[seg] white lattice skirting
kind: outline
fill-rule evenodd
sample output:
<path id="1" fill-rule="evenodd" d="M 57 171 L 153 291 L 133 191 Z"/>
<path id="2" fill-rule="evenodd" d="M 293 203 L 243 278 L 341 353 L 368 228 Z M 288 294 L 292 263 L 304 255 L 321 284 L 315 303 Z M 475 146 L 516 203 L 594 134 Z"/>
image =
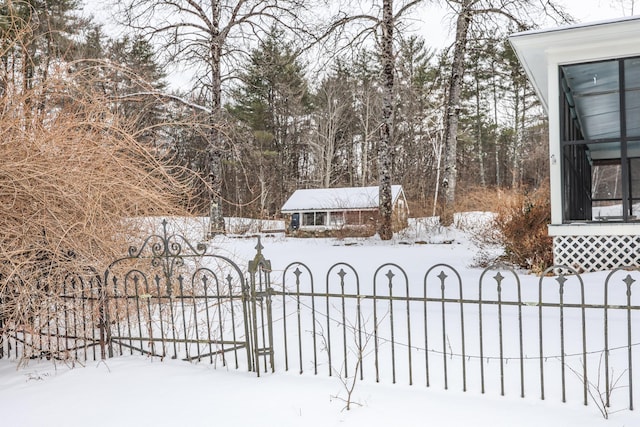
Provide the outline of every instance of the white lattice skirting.
<path id="1" fill-rule="evenodd" d="M 640 265 L 640 258 L 637 254 L 640 250 L 640 236 L 555 236 L 553 244 L 554 256 L 554 264 L 559 265 L 566 265 L 575 269 L 579 272 L 587 272 L 607 270 L 619 267 Z"/>

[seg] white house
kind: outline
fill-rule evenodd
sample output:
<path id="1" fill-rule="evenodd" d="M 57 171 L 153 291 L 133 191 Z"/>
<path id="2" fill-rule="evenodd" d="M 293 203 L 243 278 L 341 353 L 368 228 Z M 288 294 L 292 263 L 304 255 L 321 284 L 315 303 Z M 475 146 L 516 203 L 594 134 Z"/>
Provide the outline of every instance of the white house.
<path id="1" fill-rule="evenodd" d="M 551 200 L 551 222 L 548 233 L 553 237 L 555 263 L 568 265 L 583 271 L 593 271 L 639 264 L 640 238 L 640 16 L 576 25 L 547 30 L 528 31 L 510 35 L 510 41 L 516 53 L 548 114 Z"/>
<path id="2" fill-rule="evenodd" d="M 375 230 L 378 217 L 379 197 L 379 186 L 365 187 L 329 188 L 315 189 L 299 189 L 294 192 L 281 208 L 281 213 L 289 217 L 289 230 L 318 231 L 368 227 Z M 401 185 L 392 185 L 393 225 L 394 231 L 406 227 L 408 218 L 408 207 L 405 195 Z"/>

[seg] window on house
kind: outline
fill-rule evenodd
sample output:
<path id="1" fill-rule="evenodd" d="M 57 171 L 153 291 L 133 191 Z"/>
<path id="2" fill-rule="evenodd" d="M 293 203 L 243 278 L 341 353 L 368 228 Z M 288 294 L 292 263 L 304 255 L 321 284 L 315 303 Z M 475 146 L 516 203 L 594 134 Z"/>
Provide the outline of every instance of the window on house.
<path id="1" fill-rule="evenodd" d="M 335 227 L 339 227 L 344 225 L 345 223 L 345 216 L 344 211 L 333 211 L 329 213 L 329 217 L 330 225 Z"/>
<path id="2" fill-rule="evenodd" d="M 560 66 L 561 112 L 561 122 L 563 218 L 564 222 L 585 221 L 636 221 L 640 216 L 640 58 L 628 58 Z"/>
<path id="3" fill-rule="evenodd" d="M 307 212 L 303 214 L 303 225 L 308 226 L 321 226 L 326 225 L 326 212 Z"/>
<path id="4" fill-rule="evenodd" d="M 307 212 L 303 214 L 303 225 L 308 226 L 316 225 L 315 224 L 315 213 L 313 212 Z"/>

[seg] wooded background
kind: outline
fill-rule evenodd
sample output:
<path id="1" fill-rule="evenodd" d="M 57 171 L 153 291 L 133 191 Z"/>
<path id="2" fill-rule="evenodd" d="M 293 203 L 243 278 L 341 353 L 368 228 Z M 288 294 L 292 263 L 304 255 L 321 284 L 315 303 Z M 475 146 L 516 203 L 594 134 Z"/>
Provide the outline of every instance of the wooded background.
<path id="1" fill-rule="evenodd" d="M 206 215 L 213 209 L 226 216 L 277 217 L 282 204 L 296 188 L 378 185 L 383 180 L 403 185 L 414 217 L 433 214 L 441 196 L 459 204 L 469 193 L 485 188 L 536 188 L 547 180 L 547 120 L 506 38 L 512 32 L 536 27 L 541 22 L 567 23 L 572 20 L 553 1 L 523 0 L 380 0 L 362 1 L 252 0 L 129 0 L 113 3 L 113 16 L 100 18 L 122 24 L 126 31 L 117 37 L 107 33 L 97 21 L 79 16 L 81 3 L 75 0 L 7 0 L 0 2 L 0 32 L 3 45 L 0 68 L 0 96 L 5 98 L 26 95 L 22 110 L 26 123 L 33 117 L 43 118 L 60 108 L 45 89 L 49 80 L 72 75 L 73 85 L 95 91 L 111 113 L 126 118 L 132 136 L 162 160 L 194 170 L 204 179 L 194 180 L 197 212 Z M 435 47 L 416 30 L 422 25 L 417 16 L 439 8 L 447 13 L 455 41 L 450 47 Z M 171 85 L 180 66 L 193 78 L 187 86 Z"/>

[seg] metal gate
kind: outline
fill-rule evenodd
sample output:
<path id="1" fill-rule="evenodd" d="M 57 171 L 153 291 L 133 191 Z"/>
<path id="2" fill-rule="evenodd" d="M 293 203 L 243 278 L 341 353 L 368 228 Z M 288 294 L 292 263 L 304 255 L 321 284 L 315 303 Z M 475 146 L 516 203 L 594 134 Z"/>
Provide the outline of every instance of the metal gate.
<path id="1" fill-rule="evenodd" d="M 193 244 L 181 234 L 173 233 L 165 219 L 157 233 L 146 238 L 139 247 L 130 246 L 127 256 L 113 261 L 102 275 L 91 268 L 84 274 L 69 274 L 52 295 L 34 295 L 32 304 L 44 307 L 27 320 L 7 322 L 0 315 L 0 356 L 18 359 L 43 358 L 73 361 L 103 358 L 129 354 L 143 354 L 154 357 L 206 362 L 258 372 L 273 369 L 273 340 L 271 320 L 270 263 L 264 259 L 259 238 L 255 257 L 244 270 L 231 258 L 209 252 L 203 243 Z M 20 282 L 7 288 L 20 288 Z M 0 314 L 4 300 L 0 295 Z"/>
<path id="2" fill-rule="evenodd" d="M 167 357 L 189 361 L 203 361 L 238 368 L 245 366 L 248 370 L 260 372 L 260 357 L 273 368 L 273 361 L 270 302 L 270 293 L 266 291 L 270 264 L 262 257 L 260 243 L 255 259 L 249 263 L 249 281 L 244 277 L 242 269 L 229 257 L 208 253 L 205 244 L 192 245 L 183 235 L 169 233 L 167 221 L 162 221 L 162 233 L 149 236 L 139 248 L 131 247 L 127 256 L 113 262 L 105 272 L 101 292 L 100 314 L 106 352 L 108 356 L 139 353 L 162 358 Z"/>

